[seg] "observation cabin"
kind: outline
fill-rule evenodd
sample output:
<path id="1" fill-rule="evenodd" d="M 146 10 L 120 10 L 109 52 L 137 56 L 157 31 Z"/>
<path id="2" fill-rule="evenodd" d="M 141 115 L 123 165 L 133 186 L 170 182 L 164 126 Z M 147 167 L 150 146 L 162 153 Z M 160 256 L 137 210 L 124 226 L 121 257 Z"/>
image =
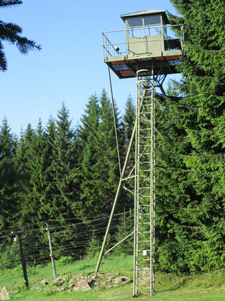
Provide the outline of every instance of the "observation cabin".
<path id="1" fill-rule="evenodd" d="M 121 17 L 125 24 L 125 30 L 106 32 L 103 33 L 103 43 L 104 61 L 120 79 L 136 77 L 136 72 L 141 69 L 151 69 L 152 65 L 154 66 L 154 74 L 169 74 L 178 73 L 176 66 L 180 64 L 180 59 L 183 53 L 183 44 L 184 38 L 182 25 L 170 25 L 165 10 L 149 10 L 121 15 Z"/>

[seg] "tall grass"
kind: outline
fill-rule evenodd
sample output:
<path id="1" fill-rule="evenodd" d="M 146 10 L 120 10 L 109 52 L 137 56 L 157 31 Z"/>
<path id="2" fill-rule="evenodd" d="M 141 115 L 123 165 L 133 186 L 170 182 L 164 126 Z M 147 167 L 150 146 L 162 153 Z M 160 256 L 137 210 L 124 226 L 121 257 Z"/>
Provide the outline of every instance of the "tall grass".
<path id="1" fill-rule="evenodd" d="M 20 266 L 11 270 L 0 270 L 0 287 L 6 286 L 12 299 L 29 300 L 35 300 L 39 301 L 46 300 L 74 300 L 78 301 L 83 300 L 132 300 L 132 283 L 108 289 L 97 289 L 81 292 L 67 292 L 55 293 L 53 287 L 53 274 L 50 262 L 47 266 L 39 265 L 35 267 L 28 267 L 28 276 L 30 284 L 30 290 L 26 290 L 23 283 L 23 274 Z M 225 300 L 225 271 L 217 271 L 215 272 L 180 276 L 172 274 L 160 273 L 156 273 L 156 295 L 150 299 L 160 301 L 164 300 L 168 301 L 177 300 L 181 301 L 190 300 L 202 301 Z M 57 275 L 74 275 L 78 274 L 87 275 L 94 272 L 96 264 L 96 258 L 87 258 L 83 260 L 72 262 L 72 258 L 64 257 L 56 262 Z M 132 256 L 124 256 L 116 257 L 110 256 L 103 260 L 100 271 L 109 274 L 117 276 L 122 275 L 132 278 Z M 40 281 L 44 279 L 50 283 L 46 286 L 41 286 Z M 143 296 L 138 299 L 146 299 L 146 296 Z"/>

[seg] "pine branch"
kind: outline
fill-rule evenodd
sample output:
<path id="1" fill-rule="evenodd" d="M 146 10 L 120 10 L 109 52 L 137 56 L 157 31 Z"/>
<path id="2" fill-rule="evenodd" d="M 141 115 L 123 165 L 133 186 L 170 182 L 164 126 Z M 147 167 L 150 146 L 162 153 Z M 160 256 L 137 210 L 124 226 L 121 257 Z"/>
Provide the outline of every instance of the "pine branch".
<path id="1" fill-rule="evenodd" d="M 5 55 L 3 51 L 3 46 L 1 42 L 0 43 L 0 70 L 5 71 L 7 68 L 7 63 Z"/>
<path id="2" fill-rule="evenodd" d="M 23 3 L 22 1 L 18 0 L 0 0 L 0 7 L 5 7 L 13 5 L 19 5 Z"/>

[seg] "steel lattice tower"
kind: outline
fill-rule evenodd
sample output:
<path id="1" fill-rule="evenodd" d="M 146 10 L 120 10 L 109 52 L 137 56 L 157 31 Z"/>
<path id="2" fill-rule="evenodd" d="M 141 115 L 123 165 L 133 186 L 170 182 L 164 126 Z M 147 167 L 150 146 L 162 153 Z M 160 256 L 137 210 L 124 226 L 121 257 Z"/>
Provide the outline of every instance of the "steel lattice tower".
<path id="1" fill-rule="evenodd" d="M 124 182 L 129 179 L 134 178 L 134 231 L 120 242 L 134 234 L 133 281 L 133 297 L 139 296 L 140 291 L 147 293 L 151 296 L 155 293 L 155 209 L 156 205 L 155 194 L 155 180 L 156 158 L 155 153 L 156 145 L 155 141 L 156 133 L 155 107 L 156 97 L 156 88 L 160 88 L 164 97 L 163 82 L 168 74 L 178 73 L 176 67 L 179 63 L 183 52 L 183 38 L 182 27 L 172 28 L 169 24 L 165 11 L 145 11 L 121 16 L 126 25 L 125 35 L 126 37 L 126 43 L 111 43 L 109 35 L 115 35 L 116 32 L 103 33 L 103 39 L 104 59 L 109 68 L 120 78 L 127 78 L 136 77 L 137 85 L 136 114 L 136 120 L 126 156 L 122 170 L 120 168 L 120 179 L 102 246 L 96 269 L 96 274 L 99 269 L 111 223 L 119 195 L 120 190 Z M 128 176 L 125 175 L 131 147 L 133 141 L 135 144 L 135 164 Z M 113 104 L 113 99 L 110 72 L 109 73 L 111 95 Z M 118 31 L 119 36 L 121 40 L 121 31 Z M 173 33 L 173 38 L 167 35 Z M 179 31 L 179 35 L 174 33 Z M 117 150 L 119 149 L 117 140 Z"/>
<path id="2" fill-rule="evenodd" d="M 149 290 L 151 297 L 154 292 L 154 268 L 155 246 L 155 96 L 154 73 L 153 65 L 151 70 L 139 70 L 137 73 L 137 93 L 136 116 L 136 125 L 137 123 L 135 139 L 135 183 L 134 206 L 134 280 L 133 295 L 137 296 L 140 289 L 141 278 L 145 272 L 145 279 L 149 277 L 149 286 L 144 288 Z M 148 75 L 150 72 L 152 75 Z"/>

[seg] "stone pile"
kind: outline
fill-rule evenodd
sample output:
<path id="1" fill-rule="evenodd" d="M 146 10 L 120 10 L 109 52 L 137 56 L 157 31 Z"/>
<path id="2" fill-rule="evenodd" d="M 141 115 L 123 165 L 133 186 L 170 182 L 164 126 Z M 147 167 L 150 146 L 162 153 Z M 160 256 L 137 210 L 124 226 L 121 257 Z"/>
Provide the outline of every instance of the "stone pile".
<path id="1" fill-rule="evenodd" d="M 53 289 L 58 292 L 63 291 L 69 292 L 74 291 L 84 291 L 92 289 L 105 288 L 110 288 L 123 284 L 129 283 L 131 282 L 130 278 L 129 278 L 125 276 L 112 276 L 108 275 L 105 273 L 98 273 L 97 275 L 93 273 L 86 276 L 81 275 L 67 276 L 60 276 L 56 279 L 55 279 L 53 283 L 54 285 Z M 48 285 L 48 281 L 42 280 L 40 285 Z"/>

